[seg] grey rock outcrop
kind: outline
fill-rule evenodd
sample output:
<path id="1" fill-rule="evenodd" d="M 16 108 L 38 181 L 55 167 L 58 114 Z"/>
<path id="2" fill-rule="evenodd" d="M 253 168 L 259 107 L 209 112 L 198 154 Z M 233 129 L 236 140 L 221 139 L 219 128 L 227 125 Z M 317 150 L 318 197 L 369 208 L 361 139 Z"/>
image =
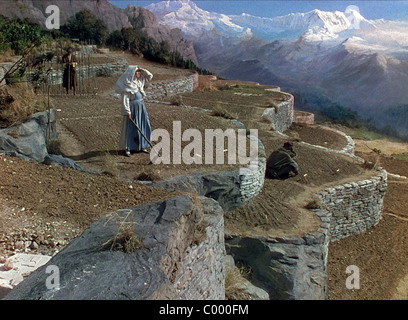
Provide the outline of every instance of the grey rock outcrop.
<path id="1" fill-rule="evenodd" d="M 232 171 L 230 172 L 222 172 L 207 174 L 200 173 L 182 176 L 179 176 L 152 184 L 153 186 L 171 190 L 176 190 L 189 192 L 193 190 L 199 194 L 199 195 L 211 198 L 217 201 L 225 211 L 235 208 L 243 204 L 241 196 L 239 171 Z"/>
<path id="2" fill-rule="evenodd" d="M 27 160 L 35 161 L 47 164 L 58 165 L 76 169 L 82 171 L 86 171 L 85 169 L 78 165 L 71 159 L 58 155 L 49 154 L 47 148 L 47 141 L 57 139 L 58 135 L 56 128 L 56 109 L 50 109 L 50 110 L 34 114 L 29 120 L 21 124 L 7 128 L 0 129 L 0 152 L 5 153 L 3 154 L 14 156 Z"/>
<path id="3" fill-rule="evenodd" d="M 88 0 L 84 1 L 64 0 L 44 0 L 40 1 L 28 0 L 17 0 L 15 1 L 0 1 L 0 11 L 2 15 L 11 18 L 27 19 L 31 22 L 39 25 L 45 27 L 46 20 L 48 16 L 46 13 L 46 8 L 51 5 L 55 5 L 59 8 L 60 14 L 60 23 L 61 25 L 65 24 L 70 17 L 82 10 L 87 9 L 94 13 L 97 18 L 103 20 L 106 24 L 109 32 L 127 27 L 132 27 L 124 11 L 107 0 Z"/>
<path id="4" fill-rule="evenodd" d="M 228 290 L 233 290 L 239 292 L 239 296 L 245 298 L 245 300 L 269 300 L 269 294 L 264 290 L 260 288 L 253 285 L 250 281 L 246 279 L 242 276 L 233 276 L 233 280 L 230 281 L 235 283 L 229 284 L 234 288 L 228 289 L 226 284 L 226 294 L 227 298 L 233 298 L 228 296 Z M 234 272 L 239 272 L 239 269 L 235 265 L 235 261 L 231 255 L 226 255 L 224 263 L 226 268 L 227 276 L 228 279 L 228 273 L 234 274 Z"/>
<path id="5" fill-rule="evenodd" d="M 43 112 L 34 114 L 29 120 L 19 125 L 0 130 L 0 150 L 8 154 L 15 155 L 28 160 L 34 160 L 42 163 L 48 153 L 46 144 L 47 134 L 52 138 L 56 138 L 55 123 L 55 110 L 50 110 L 50 112 Z M 52 127 L 48 126 L 49 122 Z M 48 132 L 52 132 L 51 136 Z"/>
<path id="6" fill-rule="evenodd" d="M 214 200 L 203 198 L 193 200 L 185 195 L 165 200 L 119 211 L 93 224 L 80 236 L 73 241 L 62 251 L 55 256 L 45 265 L 39 268 L 7 295 L 4 300 L 39 299 L 53 300 L 76 299 L 120 300 L 137 299 L 225 299 L 225 276 L 224 259 L 225 251 L 223 235 L 223 212 Z M 131 252 L 113 250 L 106 244 L 113 239 L 118 239 L 125 223 L 142 243 L 139 249 Z M 50 266 L 59 271 L 59 288 L 47 289 L 46 284 L 50 273 L 46 270 Z M 197 206 L 197 200 L 202 204 Z"/>
<path id="7" fill-rule="evenodd" d="M 196 64 L 199 64 L 196 56 L 193 42 L 184 38 L 182 31 L 178 28 L 171 28 L 165 25 L 158 23 L 153 13 L 142 7 L 136 7 L 129 5 L 124 11 L 127 15 L 132 26 L 136 29 L 146 32 L 147 34 L 158 42 L 166 41 L 172 51 L 179 52 L 186 60 L 189 59 Z"/>
<path id="8" fill-rule="evenodd" d="M 235 237 L 226 240 L 227 253 L 233 255 L 235 260 L 239 260 L 252 269 L 252 283 L 268 292 L 271 299 L 276 300 L 324 300 L 327 290 L 327 284 L 326 261 L 328 238 L 327 233 L 319 233 L 321 232 L 302 237 L 288 238 L 279 238 L 269 239 L 265 238 Z"/>

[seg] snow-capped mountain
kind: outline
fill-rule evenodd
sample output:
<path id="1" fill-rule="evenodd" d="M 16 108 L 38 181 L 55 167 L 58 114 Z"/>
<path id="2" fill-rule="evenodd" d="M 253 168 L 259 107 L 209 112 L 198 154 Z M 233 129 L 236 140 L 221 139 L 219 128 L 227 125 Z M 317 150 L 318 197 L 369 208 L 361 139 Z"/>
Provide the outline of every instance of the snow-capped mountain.
<path id="1" fill-rule="evenodd" d="M 344 12 L 337 11 L 329 12 L 314 10 L 304 13 L 294 13 L 284 16 L 272 18 L 257 17 L 244 13 L 240 15 L 228 15 L 210 12 L 200 9 L 192 0 L 164 1 L 148 7 L 155 15 L 160 23 L 180 28 L 186 37 L 193 41 L 200 66 L 226 78 L 277 85 L 290 92 L 296 92 L 305 97 L 317 97 L 318 102 L 339 103 L 360 113 L 361 116 L 381 122 L 387 117 L 388 125 L 399 122 L 402 131 L 408 137 L 408 123 L 403 123 L 389 110 L 395 110 L 402 106 L 408 106 L 408 91 L 406 85 L 408 78 L 408 22 L 398 21 L 368 20 L 351 6 Z"/>
<path id="2" fill-rule="evenodd" d="M 372 27 L 376 24 L 366 19 L 356 10 L 350 9 L 346 12 L 334 11 L 336 12 L 325 12 L 317 9 L 306 13 L 295 13 L 284 16 L 273 18 L 266 18 L 253 16 L 245 13 L 238 15 L 228 15 L 205 11 L 200 8 L 191 0 L 184 0 L 176 1 L 164 1 L 150 5 L 146 8 L 154 13 L 159 22 L 170 26 L 174 28 L 177 27 L 182 30 L 187 38 L 196 39 L 208 33 L 219 34 L 225 37 L 235 37 L 248 38 L 254 34 L 261 38 L 268 40 L 287 38 L 296 38 L 303 34 L 307 34 L 310 40 L 323 40 L 338 37 L 338 33 L 348 30 Z"/>
<path id="3" fill-rule="evenodd" d="M 208 33 L 214 33 L 218 35 L 230 37 L 245 37 L 252 36 L 250 29 L 243 27 L 232 22 L 232 19 L 228 15 L 210 12 L 200 9 L 194 2 L 189 0 L 173 1 L 168 0 L 158 3 L 154 3 L 146 7 L 150 11 L 155 14 L 158 21 L 163 24 L 168 25 L 174 28 L 180 28 L 187 39 L 198 39 L 203 37 L 207 38 Z"/>
<path id="4" fill-rule="evenodd" d="M 326 12 L 316 9 L 306 13 L 294 13 L 284 16 L 273 18 L 265 18 L 249 15 L 245 13 L 239 16 L 231 16 L 232 21 L 237 24 L 251 28 L 256 35 L 269 40 L 288 38 L 295 38 L 304 34 L 308 36 L 310 40 L 324 40 L 338 37 L 338 34 L 344 31 L 360 28 L 374 27 L 374 22 L 367 20 L 356 10 L 349 10 L 347 13 L 338 11 L 332 12 Z"/>

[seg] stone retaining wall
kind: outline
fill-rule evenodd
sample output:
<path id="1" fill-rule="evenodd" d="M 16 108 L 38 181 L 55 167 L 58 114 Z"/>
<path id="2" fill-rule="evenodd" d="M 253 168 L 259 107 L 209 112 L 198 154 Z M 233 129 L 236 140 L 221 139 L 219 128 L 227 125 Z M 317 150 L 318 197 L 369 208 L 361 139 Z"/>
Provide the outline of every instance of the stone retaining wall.
<path id="1" fill-rule="evenodd" d="M 278 132 L 282 132 L 288 129 L 292 125 L 294 118 L 294 98 L 292 95 L 282 92 L 286 97 L 287 95 L 287 100 L 282 102 L 275 106 L 270 108 L 265 109 L 262 115 L 262 119 L 266 121 L 270 124 L 271 129 Z"/>
<path id="2" fill-rule="evenodd" d="M 108 54 L 105 55 L 111 58 L 116 61 L 114 62 L 104 64 L 85 66 L 80 66 L 76 68 L 77 75 L 77 79 L 83 79 L 83 80 L 102 76 L 111 77 L 123 74 L 126 70 L 128 66 L 128 63 L 126 59 L 118 57 Z M 63 80 L 63 70 L 54 70 L 49 73 L 48 84 L 55 85 L 62 84 Z M 30 80 L 30 72 L 26 75 Z"/>
<path id="3" fill-rule="evenodd" d="M 339 240 L 352 235 L 360 234 L 371 228 L 378 224 L 382 217 L 383 206 L 383 202 L 387 188 L 387 172 L 381 168 L 378 174 L 369 179 L 345 184 L 326 189 L 317 194 L 321 203 L 321 208 L 315 212 L 321 217 L 328 217 L 330 220 L 330 237 L 331 241 Z"/>
<path id="4" fill-rule="evenodd" d="M 253 136 L 249 136 L 248 139 L 256 139 L 258 143 L 258 162 L 250 164 L 247 168 L 241 170 L 241 173 L 246 173 L 245 169 L 247 170 L 249 174 L 240 174 L 240 185 L 241 203 L 245 204 L 246 203 L 253 198 L 262 190 L 264 183 L 266 167 L 266 155 L 264 147 L 262 143 L 258 138 Z"/>
<path id="5" fill-rule="evenodd" d="M 295 117 L 294 122 L 300 124 L 314 125 L 314 114 L 309 112 L 300 111 L 296 111 L 298 112 L 295 112 Z"/>
<path id="6" fill-rule="evenodd" d="M 363 159 L 359 157 L 354 155 L 355 149 L 355 144 L 353 140 L 350 136 L 348 136 L 342 132 L 335 129 L 329 128 L 325 129 L 333 131 L 340 135 L 344 136 L 347 142 L 345 146 L 340 150 L 331 149 L 329 148 L 317 145 L 313 145 L 309 143 L 301 141 L 300 143 L 311 146 L 315 148 L 324 149 L 322 150 L 327 150 L 327 152 L 331 152 L 343 154 L 353 158 L 358 161 L 362 163 L 365 161 Z"/>
<path id="7" fill-rule="evenodd" d="M 191 92 L 198 86 L 198 74 L 195 72 L 190 75 L 184 78 L 166 81 L 158 82 L 154 82 L 150 83 L 148 88 L 145 90 L 147 95 L 150 99 L 156 99 L 169 96 L 174 96 L 178 94 L 186 93 Z"/>

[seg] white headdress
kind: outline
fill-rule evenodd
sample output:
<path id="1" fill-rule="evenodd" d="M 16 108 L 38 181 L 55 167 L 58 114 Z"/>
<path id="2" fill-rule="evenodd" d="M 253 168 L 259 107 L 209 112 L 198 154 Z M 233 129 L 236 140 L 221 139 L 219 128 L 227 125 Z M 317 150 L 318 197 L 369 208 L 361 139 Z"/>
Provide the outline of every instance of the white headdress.
<path id="1" fill-rule="evenodd" d="M 125 72 L 118 80 L 116 84 L 115 92 L 119 94 L 121 94 L 124 92 L 135 92 L 139 91 L 139 89 L 137 85 L 133 80 L 135 72 L 139 69 L 139 65 L 130 65 L 132 66 L 128 66 L 127 70 Z"/>

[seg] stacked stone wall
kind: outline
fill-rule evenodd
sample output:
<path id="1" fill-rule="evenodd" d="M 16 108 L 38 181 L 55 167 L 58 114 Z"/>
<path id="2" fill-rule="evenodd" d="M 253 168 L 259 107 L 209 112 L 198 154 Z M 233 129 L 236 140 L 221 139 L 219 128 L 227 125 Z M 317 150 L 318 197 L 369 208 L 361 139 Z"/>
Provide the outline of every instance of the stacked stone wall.
<path id="1" fill-rule="evenodd" d="M 383 206 L 383 202 L 387 188 L 387 172 L 381 168 L 378 174 L 369 179 L 349 183 L 326 189 L 317 194 L 321 202 L 321 207 L 316 213 L 321 217 L 328 217 L 330 220 L 330 235 L 331 241 L 339 240 L 352 235 L 360 234 L 372 227 L 378 224 L 382 217 Z"/>
<path id="2" fill-rule="evenodd" d="M 280 103 L 275 106 L 265 109 L 262 115 L 262 119 L 270 124 L 271 129 L 278 132 L 282 132 L 288 129 L 292 125 L 294 118 L 294 98 L 291 94 L 283 93 L 287 98 L 286 100 Z"/>
<path id="3" fill-rule="evenodd" d="M 314 125 L 314 114 L 309 112 L 297 111 L 295 114 L 294 122 L 300 124 Z"/>
<path id="4" fill-rule="evenodd" d="M 153 82 L 149 84 L 149 89 L 145 90 L 147 95 L 150 99 L 156 99 L 164 97 L 169 97 L 184 93 L 192 92 L 197 87 L 198 83 L 198 73 L 193 73 L 186 77 L 178 79 L 166 81 L 158 82 Z"/>
<path id="5" fill-rule="evenodd" d="M 83 80 L 103 76 L 107 77 L 111 77 L 123 74 L 126 70 L 128 66 L 128 63 L 126 59 L 121 58 L 108 54 L 106 54 L 107 57 L 112 58 L 113 62 L 103 64 L 86 66 L 80 66 L 76 68 L 77 78 Z M 52 70 L 49 75 L 48 82 L 51 85 L 57 85 L 62 84 L 63 80 L 63 70 Z M 26 76 L 30 79 L 30 73 Z"/>

